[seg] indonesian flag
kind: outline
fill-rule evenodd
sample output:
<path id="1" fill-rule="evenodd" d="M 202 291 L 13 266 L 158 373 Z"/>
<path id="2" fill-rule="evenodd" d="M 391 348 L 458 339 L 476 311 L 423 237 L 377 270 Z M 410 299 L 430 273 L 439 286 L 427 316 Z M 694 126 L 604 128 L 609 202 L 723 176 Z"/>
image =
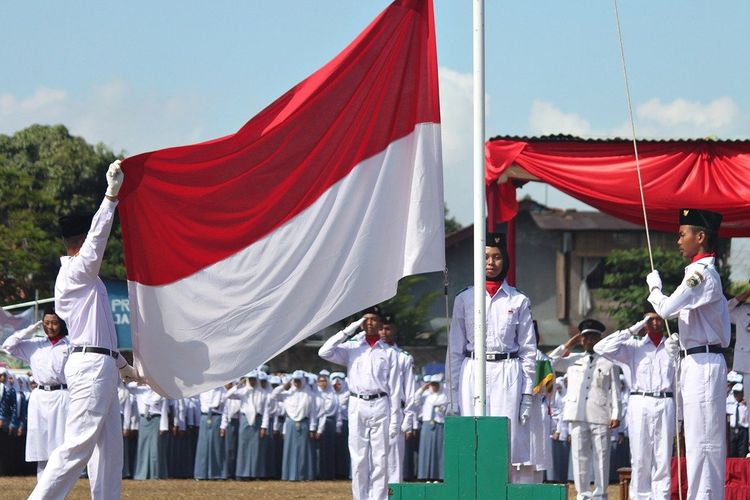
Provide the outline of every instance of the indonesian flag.
<path id="1" fill-rule="evenodd" d="M 278 99 L 232 135 L 204 143 L 142 154 L 124 160 L 125 183 L 120 193 L 120 210 L 130 299 L 132 336 L 136 366 L 157 392 L 172 398 L 190 396 L 233 380 L 301 340 L 331 324 L 394 295 L 400 277 L 444 269 L 444 220 L 437 65 L 432 5 L 430 0 L 396 0 L 337 57 Z"/>

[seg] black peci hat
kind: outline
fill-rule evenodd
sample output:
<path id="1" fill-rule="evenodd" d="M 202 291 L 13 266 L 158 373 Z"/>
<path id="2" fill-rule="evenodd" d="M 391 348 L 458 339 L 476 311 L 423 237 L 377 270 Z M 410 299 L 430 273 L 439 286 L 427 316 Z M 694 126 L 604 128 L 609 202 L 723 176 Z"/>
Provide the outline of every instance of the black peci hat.
<path id="1" fill-rule="evenodd" d="M 505 233 L 492 233 L 488 232 L 486 235 L 486 246 L 498 248 L 505 251 L 507 246 L 506 241 L 506 237 Z"/>
<path id="2" fill-rule="evenodd" d="M 700 209 L 691 209 L 681 209 L 679 216 L 679 224 L 701 227 L 713 232 L 718 233 L 723 217 L 721 213 Z"/>
<path id="3" fill-rule="evenodd" d="M 384 312 L 382 317 L 382 321 L 384 325 L 395 325 L 396 323 L 395 315 L 391 313 L 386 313 Z"/>
<path id="4" fill-rule="evenodd" d="M 61 216 L 58 220 L 62 237 L 67 238 L 84 234 L 87 234 L 90 228 L 93 216 L 90 214 L 70 214 L 72 215 Z"/>
<path id="5" fill-rule="evenodd" d="M 380 307 L 376 305 L 375 305 L 361 312 L 363 316 L 367 314 L 372 314 L 376 315 L 382 319 L 384 317 L 382 311 Z"/>
<path id="6" fill-rule="evenodd" d="M 605 325 L 597 320 L 591 319 L 586 319 L 579 323 L 578 328 L 579 332 L 584 335 L 593 334 L 602 335 L 606 329 Z"/>

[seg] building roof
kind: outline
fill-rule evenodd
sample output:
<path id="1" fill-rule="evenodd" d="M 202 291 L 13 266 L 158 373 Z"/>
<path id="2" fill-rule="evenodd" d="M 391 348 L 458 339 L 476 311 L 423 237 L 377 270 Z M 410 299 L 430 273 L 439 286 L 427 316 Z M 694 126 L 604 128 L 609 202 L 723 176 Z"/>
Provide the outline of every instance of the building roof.
<path id="1" fill-rule="evenodd" d="M 541 212 L 531 212 L 530 215 L 539 228 L 543 230 L 558 231 L 643 231 L 642 227 L 611 216 L 602 212 L 566 210 L 550 210 Z"/>
<path id="2" fill-rule="evenodd" d="M 500 140 L 531 142 L 581 142 L 612 143 L 625 142 L 632 143 L 632 138 L 621 138 L 617 137 L 609 138 L 587 138 L 564 134 L 550 134 L 552 135 L 534 136 L 524 136 L 500 135 L 490 138 L 489 141 Z M 712 137 L 706 137 L 702 138 L 680 138 L 650 139 L 638 138 L 637 143 L 671 143 L 688 142 L 695 143 L 700 142 L 723 143 L 750 143 L 750 139 L 720 139 Z"/>

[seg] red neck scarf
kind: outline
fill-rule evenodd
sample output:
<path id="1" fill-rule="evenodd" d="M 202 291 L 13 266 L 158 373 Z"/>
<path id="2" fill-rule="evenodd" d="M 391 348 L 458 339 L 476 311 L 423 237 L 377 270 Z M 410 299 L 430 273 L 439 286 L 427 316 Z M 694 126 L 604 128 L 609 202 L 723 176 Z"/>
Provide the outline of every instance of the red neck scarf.
<path id="1" fill-rule="evenodd" d="M 655 346 L 659 347 L 658 346 L 661 341 L 663 337 L 663 333 L 661 332 L 654 332 L 647 328 L 646 331 L 649 338 Z"/>
<path id="2" fill-rule="evenodd" d="M 698 253 L 691 259 L 691 263 L 694 263 L 703 258 L 710 257 L 715 257 L 715 252 L 706 252 L 702 253 Z"/>
<path id="3" fill-rule="evenodd" d="M 490 295 L 491 297 L 495 297 L 494 296 L 500 288 L 502 284 L 502 281 L 489 281 L 489 280 L 485 282 L 486 290 Z"/>
<path id="4" fill-rule="evenodd" d="M 372 347 L 380 340 L 380 339 L 379 335 L 375 335 L 369 336 L 371 335 L 365 335 L 365 339 L 371 348 Z"/>
<path id="5" fill-rule="evenodd" d="M 57 344 L 61 339 L 62 341 L 62 336 L 59 336 L 52 339 L 49 339 L 53 346 Z"/>

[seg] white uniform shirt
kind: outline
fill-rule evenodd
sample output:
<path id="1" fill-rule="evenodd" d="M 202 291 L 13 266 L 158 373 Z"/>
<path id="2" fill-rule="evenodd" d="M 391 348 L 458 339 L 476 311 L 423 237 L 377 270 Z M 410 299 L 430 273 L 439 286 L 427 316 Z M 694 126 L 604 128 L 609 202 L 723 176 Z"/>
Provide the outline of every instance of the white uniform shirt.
<path id="1" fill-rule="evenodd" d="M 567 370 L 568 387 L 565 406 L 563 412 L 563 420 L 570 422 L 577 421 L 605 425 L 611 420 L 616 419 L 621 420 L 621 402 L 619 372 L 613 363 L 597 354 L 581 353 L 574 353 L 564 356 L 566 350 L 565 346 L 561 345 L 549 354 L 555 371 Z"/>
<path id="2" fill-rule="evenodd" d="M 537 346 L 534 333 L 529 298 L 504 281 L 492 298 L 486 291 L 486 353 L 508 353 L 517 352 L 520 359 L 524 376 L 522 390 L 523 394 L 531 394 L 535 375 Z M 460 370 L 466 351 L 474 352 L 474 297 L 473 287 L 469 287 L 455 297 L 450 333 L 449 352 L 451 369 L 449 390 L 459 395 L 459 384 Z M 460 400 L 456 395 L 452 401 Z"/>
<path id="3" fill-rule="evenodd" d="M 665 348 L 665 341 L 663 337 L 656 347 L 647 335 L 642 338 L 632 336 L 629 330 L 625 329 L 614 333 L 603 339 L 594 346 L 594 351 L 604 357 L 629 368 L 623 372 L 630 375 L 631 379 L 628 384 L 632 391 L 655 392 L 674 392 L 674 364 Z"/>
<path id="4" fill-rule="evenodd" d="M 54 345 L 47 337 L 36 337 L 29 339 L 22 339 L 27 330 L 22 330 L 15 333 L 6 339 L 2 346 L 9 354 L 29 364 L 38 385 L 57 385 L 66 383 L 64 372 L 64 367 L 68 357 L 69 344 L 65 336 Z"/>
<path id="5" fill-rule="evenodd" d="M 128 389 L 134 396 L 138 414 L 141 417 L 160 416 L 160 431 L 169 431 L 168 404 L 168 400 L 154 391 L 148 385 L 138 385 L 135 381 L 126 385 Z"/>
<path id="6" fill-rule="evenodd" d="M 731 323 L 735 324 L 736 340 L 734 349 L 733 370 L 744 373 L 750 373 L 750 304 L 746 303 L 740 304 L 735 297 L 728 302 Z"/>
<path id="7" fill-rule="evenodd" d="M 680 343 L 683 349 L 706 345 L 719 344 L 723 347 L 728 347 L 731 338 L 729 314 L 726 297 L 724 297 L 720 278 L 714 266 L 715 257 L 705 257 L 686 267 L 684 280 L 668 298 L 658 289 L 653 290 L 647 299 L 653 305 L 656 313 L 663 318 L 668 319 L 678 316 L 678 327 Z"/>
<path id="8" fill-rule="evenodd" d="M 316 406 L 316 399 L 314 394 L 310 389 L 306 387 L 304 381 L 302 388 L 297 389 L 292 382 L 290 389 L 285 390 L 283 384 L 273 390 L 271 396 L 273 399 L 283 401 L 286 415 L 297 423 L 305 418 L 309 419 L 309 431 L 314 432 L 317 428 L 317 416 L 318 410 Z"/>
<path id="9" fill-rule="evenodd" d="M 399 370 L 398 353 L 382 340 L 378 340 L 371 348 L 363 336 L 346 341 L 345 333 L 342 330 L 328 339 L 319 350 L 320 357 L 330 362 L 342 365 L 347 367 L 347 380 L 351 394 L 369 395 L 385 393 L 389 399 L 390 407 L 390 426 L 400 425 L 400 414 L 402 395 L 399 380 Z"/>
<path id="10" fill-rule="evenodd" d="M 227 404 L 234 401 L 239 403 L 238 411 L 245 415 L 249 425 L 255 425 L 256 415 L 261 414 L 261 428 L 268 429 L 270 419 L 269 394 L 257 384 L 255 388 L 246 384 L 239 386 L 235 386 L 229 389 L 226 394 L 227 400 Z"/>
<path id="11" fill-rule="evenodd" d="M 61 265 L 55 284 L 55 311 L 66 322 L 69 332 L 69 342 L 75 346 L 95 346 L 117 351 L 117 338 L 109 300 L 105 285 L 98 276 L 113 220 L 117 202 L 105 198 L 93 218 L 91 227 L 77 256 L 61 256 Z M 127 361 L 121 355 L 116 359 L 118 368 L 124 367 Z"/>
<path id="12" fill-rule="evenodd" d="M 201 414 L 205 414 L 209 413 L 220 414 L 223 412 L 223 406 L 227 390 L 222 386 L 214 389 L 203 392 L 199 396 L 199 405 Z"/>
<path id="13" fill-rule="evenodd" d="M 425 390 L 421 387 L 415 392 L 415 399 L 421 403 L 420 411 L 420 417 L 423 423 L 435 422 L 436 423 L 445 423 L 445 416 L 449 402 L 447 394 L 441 388 L 436 392 L 431 389 Z"/>
<path id="14" fill-rule="evenodd" d="M 335 392 L 329 385 L 326 390 L 320 390 L 318 387 L 318 395 L 319 397 L 318 402 L 319 406 L 318 421 L 318 427 L 322 432 L 328 420 L 330 420 L 336 423 L 339 411 L 338 404 L 338 398 Z"/>
<path id="15" fill-rule="evenodd" d="M 738 422 L 740 427 L 749 428 L 750 424 L 748 417 L 748 409 L 746 403 L 737 402 L 732 395 L 732 402 L 727 401 L 726 412 L 729 417 L 729 423 L 730 427 L 734 428 L 738 427 Z M 739 417 L 739 421 L 736 420 L 738 415 Z"/>
<path id="16" fill-rule="evenodd" d="M 395 342 L 391 347 L 397 351 L 398 365 L 397 369 L 398 373 L 400 389 L 402 396 L 401 406 L 403 427 L 404 431 L 413 429 L 416 424 L 416 414 L 419 410 L 418 405 L 414 398 L 416 387 L 413 369 L 413 359 L 412 355 L 401 349 Z"/>

